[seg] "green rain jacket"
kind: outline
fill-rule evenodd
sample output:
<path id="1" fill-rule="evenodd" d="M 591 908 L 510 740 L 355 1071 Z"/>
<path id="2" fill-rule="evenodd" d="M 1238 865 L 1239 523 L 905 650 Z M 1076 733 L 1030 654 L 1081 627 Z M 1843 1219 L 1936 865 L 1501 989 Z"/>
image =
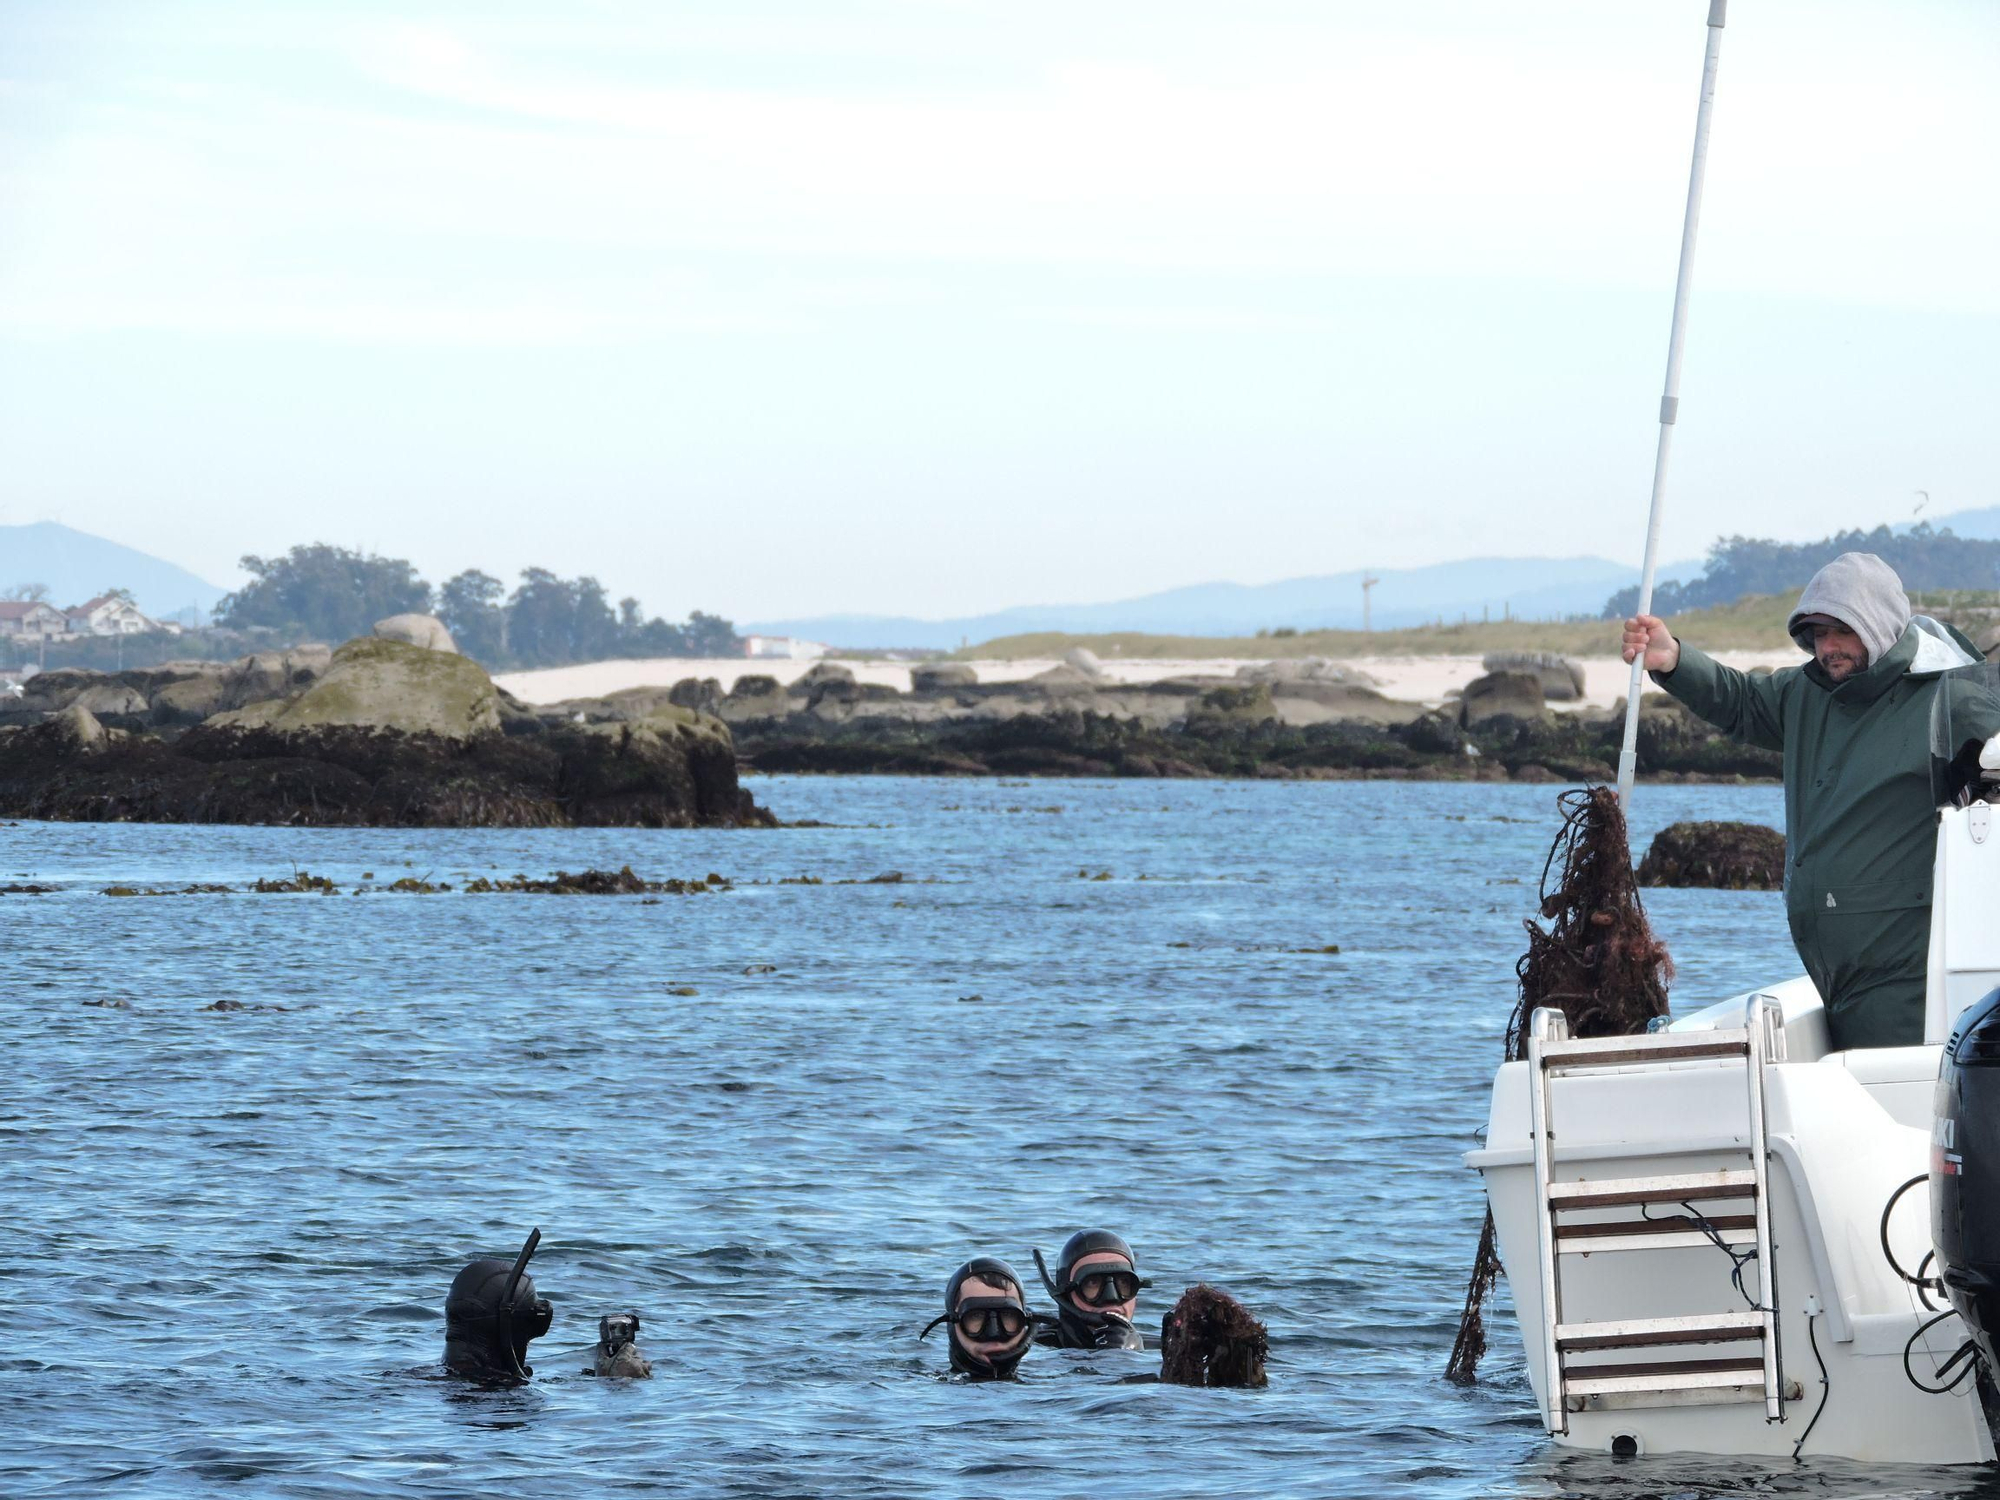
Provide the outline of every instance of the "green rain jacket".
<path id="1" fill-rule="evenodd" d="M 1918 616 L 1879 660 L 1837 685 L 1815 661 L 1764 676 L 1732 670 L 1683 642 L 1677 670 L 1653 680 L 1729 736 L 1783 754 L 1787 840 L 1785 886 L 1788 920 L 1797 949 L 1825 1004 L 1833 1046 L 1838 1049 L 1922 1044 L 1936 821 L 1930 769 L 1929 715 L 1944 672 L 1980 660 L 1968 641 L 1951 628 Z"/>

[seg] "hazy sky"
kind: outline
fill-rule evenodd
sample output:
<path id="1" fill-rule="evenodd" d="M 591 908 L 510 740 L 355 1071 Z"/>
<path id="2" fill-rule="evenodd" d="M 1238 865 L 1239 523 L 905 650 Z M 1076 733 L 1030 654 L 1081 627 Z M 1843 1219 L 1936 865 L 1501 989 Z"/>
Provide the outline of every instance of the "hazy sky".
<path id="1" fill-rule="evenodd" d="M 745 619 L 841 609 L 935 614 L 1496 553 L 1639 553 L 1708 0 L 1495 4 L 1488 0 L 1133 0 L 290 1 L 6 0 L 0 7 L 0 523 L 55 519 L 159 553 L 228 586 L 237 556 L 320 539 L 413 557 L 435 582 L 460 568 L 582 570 L 670 615 L 698 606 Z M 1989 0 L 1736 0 L 1726 34 L 1665 552 L 1685 557 L 1726 531 L 1798 537 L 1909 514 L 1927 489 L 1933 513 L 1999 502 L 2000 7 Z"/>

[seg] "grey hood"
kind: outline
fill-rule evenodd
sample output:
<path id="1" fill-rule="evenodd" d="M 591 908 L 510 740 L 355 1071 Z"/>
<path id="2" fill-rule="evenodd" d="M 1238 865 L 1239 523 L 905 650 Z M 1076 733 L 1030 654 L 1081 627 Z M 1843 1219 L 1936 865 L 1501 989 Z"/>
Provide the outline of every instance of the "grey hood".
<path id="1" fill-rule="evenodd" d="M 1872 665 L 1896 645 L 1913 618 L 1910 604 L 1897 573 L 1875 554 L 1851 552 L 1842 554 L 1819 571 L 1807 585 L 1787 623 L 1788 632 L 1803 650 L 1812 651 L 1811 637 L 1802 635 L 1802 623 L 1808 616 L 1825 615 L 1844 624 L 1860 638 Z"/>

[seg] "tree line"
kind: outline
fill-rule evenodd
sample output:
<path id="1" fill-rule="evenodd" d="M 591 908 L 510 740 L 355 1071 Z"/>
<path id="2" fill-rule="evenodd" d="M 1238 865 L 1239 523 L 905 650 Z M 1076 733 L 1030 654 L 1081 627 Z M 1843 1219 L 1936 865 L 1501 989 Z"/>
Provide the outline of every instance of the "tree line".
<path id="1" fill-rule="evenodd" d="M 1711 547 L 1702 575 L 1685 582 L 1669 581 L 1655 588 L 1654 612 L 1662 616 L 1731 603 L 1745 596 L 1793 593 L 1802 588 L 1818 570 L 1845 552 L 1873 552 L 1894 568 L 1908 591 L 2000 590 L 2000 541 L 1958 537 L 1950 528 L 1935 529 L 1925 521 L 1899 534 L 1886 525 L 1867 531 L 1855 529 L 1813 542 L 1788 543 L 1737 536 L 1722 538 Z M 1637 607 L 1638 588 L 1635 584 L 1611 596 L 1603 610 L 1604 619 L 1625 618 Z"/>
<path id="2" fill-rule="evenodd" d="M 278 557 L 244 556 L 240 561 L 253 580 L 218 603 L 214 622 L 225 629 L 278 631 L 302 640 L 337 642 L 368 634 L 376 621 L 399 613 L 435 614 L 446 623 L 461 651 L 491 667 L 544 667 L 623 656 L 707 657 L 741 655 L 743 643 L 729 620 L 695 610 L 681 624 L 646 616 L 638 598 L 626 597 L 613 603 L 598 580 L 587 575 L 567 580 L 544 568 L 524 568 L 515 588 L 479 570 L 465 570 L 434 589 L 407 560 L 373 556 L 321 543 L 297 546 Z"/>

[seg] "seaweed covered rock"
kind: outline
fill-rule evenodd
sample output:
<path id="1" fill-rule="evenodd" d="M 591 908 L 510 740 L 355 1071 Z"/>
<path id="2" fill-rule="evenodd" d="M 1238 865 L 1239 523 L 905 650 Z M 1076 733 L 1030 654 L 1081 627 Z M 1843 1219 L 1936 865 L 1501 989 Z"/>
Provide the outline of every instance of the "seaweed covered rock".
<path id="1" fill-rule="evenodd" d="M 0 724 L 34 724 L 74 704 L 80 704 L 112 728 L 135 729 L 187 727 L 220 713 L 299 694 L 326 670 L 331 655 L 325 646 L 305 645 L 286 650 L 255 653 L 232 661 L 176 661 L 157 666 L 105 672 L 81 668 L 61 668 L 37 674 L 0 715 Z"/>
<path id="2" fill-rule="evenodd" d="M 130 735 L 79 745 L 63 722 L 0 735 L 0 815 L 58 820 L 363 826 L 544 827 L 591 826 L 769 826 L 772 820 L 740 787 L 726 729 L 669 725 L 572 726 L 529 737 L 494 733 L 462 741 L 341 724 L 288 732 L 267 727 L 201 726 L 174 740 Z"/>
<path id="3" fill-rule="evenodd" d="M 1786 843 L 1781 831 L 1761 824 L 1717 821 L 1693 821 L 1673 824 L 1657 833 L 1636 872 L 1641 886 L 1773 891 L 1783 888 Z"/>
<path id="4" fill-rule="evenodd" d="M 503 698 L 480 666 L 466 658 L 382 639 L 363 639 L 334 652 L 325 674 L 295 695 L 219 714 L 174 736 L 111 731 L 74 703 L 46 722 L 0 735 L 0 815 L 65 820 L 380 826 L 728 826 L 772 823 L 739 785 L 730 731 L 715 718 L 654 699 L 618 705 L 623 714 L 593 723 L 562 719 L 553 725 Z"/>

